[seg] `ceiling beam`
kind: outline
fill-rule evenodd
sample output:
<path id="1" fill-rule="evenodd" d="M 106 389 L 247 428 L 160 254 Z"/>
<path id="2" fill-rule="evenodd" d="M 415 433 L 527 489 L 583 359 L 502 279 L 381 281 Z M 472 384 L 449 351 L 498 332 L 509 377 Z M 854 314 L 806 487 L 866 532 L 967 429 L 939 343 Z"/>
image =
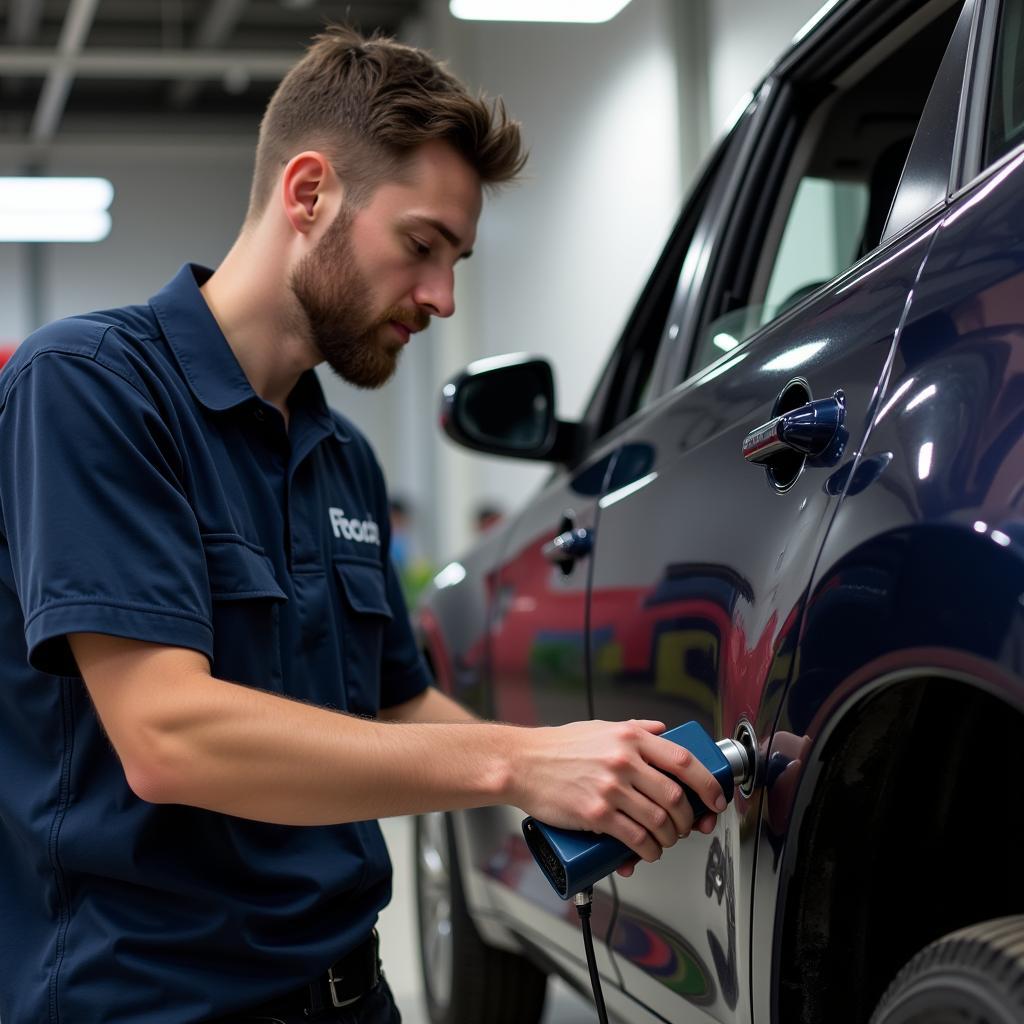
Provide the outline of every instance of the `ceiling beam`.
<path id="1" fill-rule="evenodd" d="M 43 0 L 10 0 L 8 12 L 7 41 L 13 45 L 18 46 L 25 45 L 31 42 L 37 32 L 43 16 Z"/>
<path id="2" fill-rule="evenodd" d="M 34 143 L 45 143 L 53 138 L 64 110 L 75 74 L 72 59 L 82 51 L 93 21 L 99 0 L 71 0 L 61 31 L 57 49 L 57 61 L 52 64 L 42 88 L 31 127 L 31 136 Z"/>
<path id="3" fill-rule="evenodd" d="M 198 28 L 192 46 L 198 50 L 211 50 L 223 45 L 239 21 L 248 0 L 214 0 Z M 200 82 L 195 79 L 182 79 L 175 84 L 171 91 L 170 102 L 175 108 L 180 109 L 192 102 L 200 90 Z"/>
<path id="4" fill-rule="evenodd" d="M 90 50 L 63 58 L 62 62 L 75 77 L 119 79 L 130 78 L 153 80 L 182 78 L 197 79 L 218 79 L 228 72 L 240 71 L 255 79 L 273 81 L 282 77 L 302 54 L 270 51 L 211 51 L 207 53 L 185 50 L 119 48 Z M 0 47 L 0 66 L 5 74 L 33 77 L 46 77 L 53 71 L 55 59 L 54 51 L 43 48 Z"/>

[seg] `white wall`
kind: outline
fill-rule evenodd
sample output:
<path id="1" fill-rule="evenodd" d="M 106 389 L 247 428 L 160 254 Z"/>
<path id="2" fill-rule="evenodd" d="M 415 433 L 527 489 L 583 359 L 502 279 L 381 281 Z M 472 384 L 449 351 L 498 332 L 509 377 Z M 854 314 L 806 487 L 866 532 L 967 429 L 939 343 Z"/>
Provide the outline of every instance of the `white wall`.
<path id="1" fill-rule="evenodd" d="M 711 0 L 709 7 L 708 42 L 709 66 L 709 95 L 712 132 L 716 134 L 729 123 L 730 117 L 746 92 L 758 82 L 782 53 L 799 30 L 821 7 L 825 0 L 772 0 L 766 3 L 755 0 Z"/>
<path id="2" fill-rule="evenodd" d="M 165 283 L 185 260 L 217 263 L 234 238 L 246 207 L 251 159 L 249 147 L 151 146 L 146 149 L 124 144 L 117 146 L 61 148 L 42 169 L 45 174 L 98 175 L 111 179 L 115 189 L 111 233 L 103 242 L 92 244 L 51 244 L 40 247 L 42 315 L 44 321 L 86 310 L 145 300 Z M 28 296 L 27 246 L 0 245 L 0 260 L 12 263 L 12 277 L 0 277 L 0 308 L 8 309 L 7 293 L 15 299 L 8 307 L 19 312 L 3 323 L 3 334 L 20 338 L 34 328 Z"/>
<path id="3" fill-rule="evenodd" d="M 28 284 L 25 278 L 26 263 L 28 255 L 24 246 L 8 243 L 0 245 L 0 347 L 15 344 L 24 336 L 28 324 L 27 303 Z"/>
<path id="4" fill-rule="evenodd" d="M 512 115 L 522 123 L 530 158 L 524 181 L 487 202 L 474 255 L 458 283 L 460 310 L 455 320 L 432 329 L 430 341 L 435 347 L 435 385 L 470 358 L 525 350 L 548 357 L 555 367 L 560 416 L 571 419 L 581 413 L 602 366 L 672 226 L 683 191 L 678 80 L 673 43 L 676 28 L 672 0 L 635 0 L 619 17 L 604 25 L 539 25 L 457 22 L 448 15 L 445 0 L 438 0 L 420 36 L 468 82 L 504 99 Z M 511 509 L 519 505 L 551 469 L 513 461 L 489 459 L 443 449 L 439 456 L 438 477 L 449 484 L 439 496 L 439 550 L 456 551 L 467 539 L 470 504 L 482 497 L 493 498 Z"/>
<path id="5" fill-rule="evenodd" d="M 436 0 L 418 39 L 449 59 L 456 73 L 493 95 L 501 95 L 522 124 L 531 154 L 526 181 L 487 204 L 473 263 L 461 282 L 462 306 L 457 321 L 434 329 L 434 383 L 470 359 L 481 355 L 524 350 L 548 356 L 555 368 L 561 416 L 577 417 L 672 225 L 694 170 L 741 97 L 761 76 L 818 6 L 818 0 L 778 0 L 769 5 L 749 0 L 634 0 L 618 17 L 603 25 L 527 25 L 457 22 L 447 14 L 447 0 Z M 435 473 L 442 485 L 437 504 L 437 547 L 442 552 L 455 551 L 467 541 L 468 504 L 482 496 L 496 498 L 511 509 L 521 505 L 549 469 L 444 450 L 433 456 Z"/>

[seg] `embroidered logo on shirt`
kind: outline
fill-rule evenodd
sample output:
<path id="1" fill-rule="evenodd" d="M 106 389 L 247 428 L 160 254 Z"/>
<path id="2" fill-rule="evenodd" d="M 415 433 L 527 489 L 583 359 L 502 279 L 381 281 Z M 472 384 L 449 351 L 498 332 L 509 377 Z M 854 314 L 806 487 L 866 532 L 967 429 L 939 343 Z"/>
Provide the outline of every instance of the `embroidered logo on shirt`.
<path id="1" fill-rule="evenodd" d="M 366 544 L 380 545 L 379 527 L 377 523 L 371 519 L 362 520 L 346 518 L 343 509 L 329 506 L 328 512 L 331 525 L 335 537 Z"/>

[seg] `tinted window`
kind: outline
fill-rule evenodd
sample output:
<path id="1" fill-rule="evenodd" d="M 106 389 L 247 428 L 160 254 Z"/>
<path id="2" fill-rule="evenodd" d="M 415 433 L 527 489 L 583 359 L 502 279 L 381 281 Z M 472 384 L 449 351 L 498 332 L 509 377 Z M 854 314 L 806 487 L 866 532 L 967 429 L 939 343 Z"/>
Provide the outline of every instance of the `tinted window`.
<path id="1" fill-rule="evenodd" d="M 996 56 L 992 73 L 984 161 L 985 165 L 994 162 L 1024 141 L 1024 0 L 1006 0 L 1001 11 Z"/>
<path id="2" fill-rule="evenodd" d="M 742 307 L 714 321 L 704 339 L 706 349 L 702 365 L 737 346 L 741 339 L 748 336 L 851 265 L 856 260 L 868 206 L 869 190 L 863 182 L 848 182 L 808 176 L 800 181 L 771 271 L 763 303 Z"/>
<path id="3" fill-rule="evenodd" d="M 932 6 L 938 12 L 914 31 L 898 31 L 867 54 L 857 54 L 852 65 L 835 69 L 827 80 L 794 81 L 789 128 L 770 155 L 771 165 L 754 169 L 753 208 L 737 216 L 743 225 L 734 275 L 725 274 L 718 311 L 712 312 L 696 343 L 689 374 L 709 364 L 838 276 L 879 244 L 924 107 L 964 3 Z"/>

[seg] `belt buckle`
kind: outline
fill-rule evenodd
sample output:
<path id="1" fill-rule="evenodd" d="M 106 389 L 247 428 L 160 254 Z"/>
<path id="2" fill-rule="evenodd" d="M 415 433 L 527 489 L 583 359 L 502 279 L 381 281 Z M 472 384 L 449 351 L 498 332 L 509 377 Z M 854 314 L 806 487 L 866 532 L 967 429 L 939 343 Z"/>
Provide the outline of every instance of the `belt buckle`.
<path id="1" fill-rule="evenodd" d="M 362 998 L 362 994 L 354 997 L 344 1000 L 339 999 L 335 986 L 344 979 L 344 975 L 338 975 L 336 976 L 332 967 L 328 969 L 327 976 L 327 982 L 332 1004 L 334 1008 L 342 1008 L 358 1001 Z"/>

